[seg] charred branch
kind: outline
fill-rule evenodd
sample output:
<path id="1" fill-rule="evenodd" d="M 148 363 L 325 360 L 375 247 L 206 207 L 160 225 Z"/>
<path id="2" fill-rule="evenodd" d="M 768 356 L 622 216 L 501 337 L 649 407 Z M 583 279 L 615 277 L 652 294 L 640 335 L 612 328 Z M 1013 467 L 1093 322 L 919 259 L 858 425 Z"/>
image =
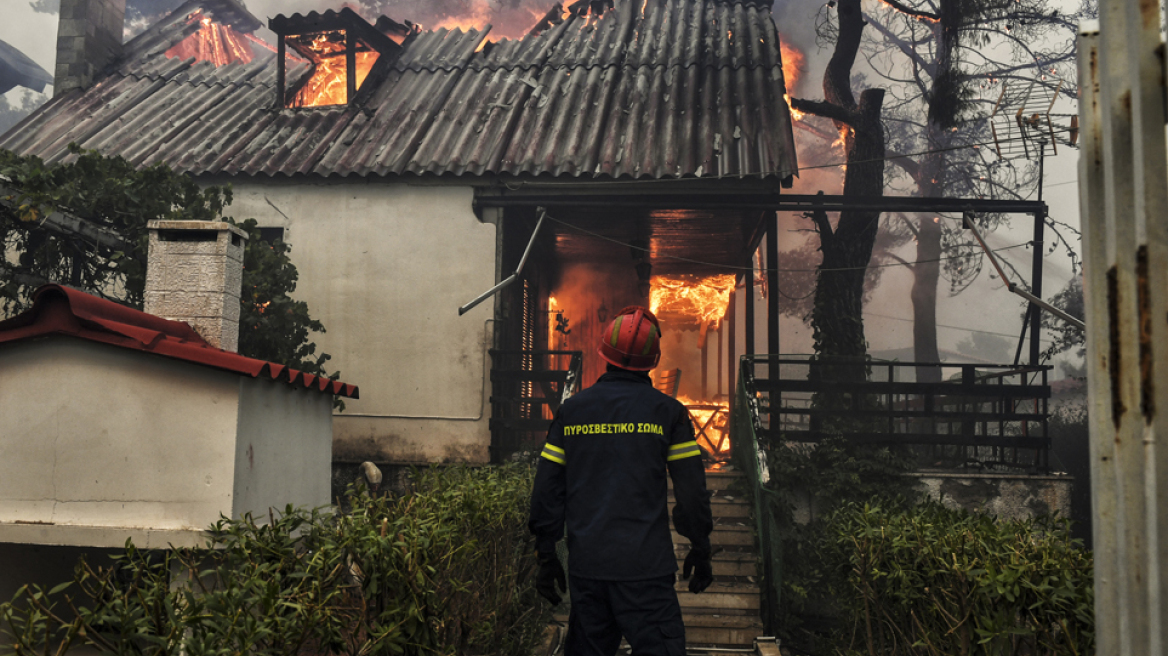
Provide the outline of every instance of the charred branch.
<path id="1" fill-rule="evenodd" d="M 883 3 L 900 13 L 923 21 L 936 22 L 941 20 L 941 16 L 935 13 L 915 9 L 903 4 L 896 0 L 882 0 Z"/>
<path id="2" fill-rule="evenodd" d="M 835 104 L 823 101 L 815 101 L 797 98 L 790 98 L 791 107 L 797 111 L 811 114 L 825 118 L 853 127 L 859 118 L 857 113 Z"/>

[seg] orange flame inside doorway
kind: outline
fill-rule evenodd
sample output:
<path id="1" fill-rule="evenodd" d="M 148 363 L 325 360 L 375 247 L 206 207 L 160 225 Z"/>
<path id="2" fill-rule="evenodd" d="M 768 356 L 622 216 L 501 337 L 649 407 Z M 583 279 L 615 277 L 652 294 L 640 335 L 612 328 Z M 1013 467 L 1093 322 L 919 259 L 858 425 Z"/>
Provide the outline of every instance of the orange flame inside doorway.
<path id="1" fill-rule="evenodd" d="M 650 281 L 650 308 L 665 324 L 698 326 L 700 357 L 706 358 L 707 334 L 721 323 L 728 311 L 730 296 L 735 286 L 735 277 L 732 273 L 708 276 L 685 275 L 671 276 L 653 276 Z M 702 449 L 716 460 L 724 460 L 730 449 L 728 404 L 725 400 L 692 398 L 682 395 L 677 398 L 689 409 L 696 439 Z"/>

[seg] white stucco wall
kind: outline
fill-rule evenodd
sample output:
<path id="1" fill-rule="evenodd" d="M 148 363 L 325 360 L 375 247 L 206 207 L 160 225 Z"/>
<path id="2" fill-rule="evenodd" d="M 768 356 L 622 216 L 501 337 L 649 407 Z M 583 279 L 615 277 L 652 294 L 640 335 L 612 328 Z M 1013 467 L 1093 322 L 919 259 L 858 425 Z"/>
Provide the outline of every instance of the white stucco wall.
<path id="1" fill-rule="evenodd" d="M 295 388 L 281 382 L 239 377 L 240 411 L 238 421 L 238 440 L 235 446 L 233 516 L 239 517 L 248 512 L 259 519 L 266 519 L 269 507 L 281 512 L 287 505 L 313 508 L 330 504 L 331 479 L 331 418 L 332 396 L 318 392 Z"/>
<path id="2" fill-rule="evenodd" d="M 202 530 L 231 508 L 239 391 L 238 375 L 145 354 L 66 337 L 49 338 L 0 346 L 0 526 L 0 541 L 44 540 L 54 526 L 121 527 L 173 530 Z M 70 538 L 56 544 L 101 544 L 104 539 L 99 531 L 88 538 Z"/>
<path id="3" fill-rule="evenodd" d="M 346 410 L 334 420 L 334 459 L 341 461 L 420 462 L 486 462 L 490 442 L 487 374 L 492 302 L 486 302 L 460 318 L 457 308 L 495 284 L 495 225 L 479 222 L 472 210 L 473 190 L 468 186 L 432 185 L 377 181 L 235 181 L 231 215 L 238 219 L 256 218 L 262 226 L 284 226 L 300 278 L 295 297 L 308 303 L 312 315 L 324 323 L 328 332 L 314 340 L 346 380 L 361 386 L 361 400 L 345 400 Z"/>

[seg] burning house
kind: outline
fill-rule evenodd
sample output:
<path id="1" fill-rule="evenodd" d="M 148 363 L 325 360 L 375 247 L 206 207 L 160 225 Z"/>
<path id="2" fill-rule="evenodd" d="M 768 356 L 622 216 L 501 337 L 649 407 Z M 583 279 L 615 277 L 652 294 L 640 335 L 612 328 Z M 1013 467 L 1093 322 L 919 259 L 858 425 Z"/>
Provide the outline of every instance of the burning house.
<path id="1" fill-rule="evenodd" d="M 595 380 L 601 368 L 593 352 L 601 324 L 627 304 L 650 304 L 664 322 L 666 356 L 657 383 L 691 404 L 710 454 L 727 449 L 724 428 L 736 357 L 753 345 L 753 304 L 744 301 L 741 285 L 751 279 L 753 253 L 776 230 L 775 213 L 765 209 L 797 173 L 781 40 L 767 3 L 748 0 L 623 0 L 555 6 L 522 38 L 495 40 L 489 28 L 426 30 L 397 16 L 367 21 L 349 9 L 272 18 L 273 44 L 256 35 L 265 25 L 236 0 L 190 0 L 122 46 L 105 18 L 59 36 L 59 59 L 91 52 L 84 72 L 59 65 L 55 99 L 0 138 L 0 147 L 53 162 L 67 161 L 71 142 L 145 166 L 161 162 L 204 183 L 233 185 L 233 213 L 290 242 L 301 279 L 297 293 L 329 329 L 317 344 L 345 364 L 344 376 L 362 381 L 363 395 L 334 420 L 334 458 L 337 463 L 483 462 L 502 459 L 540 439 L 563 394 Z M 748 339 L 735 344 L 734 317 L 744 314 Z M 63 0 L 62 22 L 85 15 Z M 479 295 L 514 273 L 513 281 L 491 296 Z M 124 0 L 103 0 L 105 10 L 124 8 Z"/>

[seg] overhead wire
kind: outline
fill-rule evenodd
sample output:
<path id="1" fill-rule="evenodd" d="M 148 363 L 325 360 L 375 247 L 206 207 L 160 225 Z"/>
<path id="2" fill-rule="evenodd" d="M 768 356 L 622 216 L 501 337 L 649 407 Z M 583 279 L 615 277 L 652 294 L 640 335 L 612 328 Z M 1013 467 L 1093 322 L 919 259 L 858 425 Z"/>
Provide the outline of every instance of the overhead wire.
<path id="1" fill-rule="evenodd" d="M 1026 140 L 1030 137 L 1019 136 L 1002 139 L 970 143 L 954 146 L 930 149 L 908 153 L 899 153 L 878 158 L 873 158 L 799 167 L 799 171 L 833 168 L 844 166 L 882 161 L 887 162 L 894 160 L 973 148 L 978 149 L 984 146 L 991 146 L 1006 142 Z M 689 177 L 656 178 L 652 180 L 653 184 L 672 182 L 684 182 L 691 183 L 697 180 L 714 180 L 728 178 L 745 178 L 762 177 L 790 172 L 782 170 L 763 170 L 758 172 L 717 175 L 708 175 Z M 548 182 L 533 180 L 521 180 L 514 183 L 503 183 L 507 188 L 515 191 L 525 186 L 561 186 L 563 182 Z M 614 179 L 605 181 L 605 184 L 646 184 L 644 179 Z M 1072 128 L 1061 128 L 1050 132 L 1071 132 Z"/>
<path id="2" fill-rule="evenodd" d="M 762 268 L 751 266 L 739 266 L 693 259 L 675 255 L 659 254 L 660 258 L 734 271 L 747 271 L 789 273 L 829 272 L 866 270 L 872 268 L 884 268 L 908 266 L 963 258 L 967 256 L 959 255 L 920 260 L 885 264 L 877 264 L 859 267 L 808 268 L 804 269 Z M 650 248 L 625 242 L 587 229 L 546 214 L 546 218 L 551 221 L 590 236 L 635 250 L 650 253 Z M 990 252 L 997 252 L 1032 246 L 1033 242 L 1029 241 L 1018 244 L 994 249 Z"/>

